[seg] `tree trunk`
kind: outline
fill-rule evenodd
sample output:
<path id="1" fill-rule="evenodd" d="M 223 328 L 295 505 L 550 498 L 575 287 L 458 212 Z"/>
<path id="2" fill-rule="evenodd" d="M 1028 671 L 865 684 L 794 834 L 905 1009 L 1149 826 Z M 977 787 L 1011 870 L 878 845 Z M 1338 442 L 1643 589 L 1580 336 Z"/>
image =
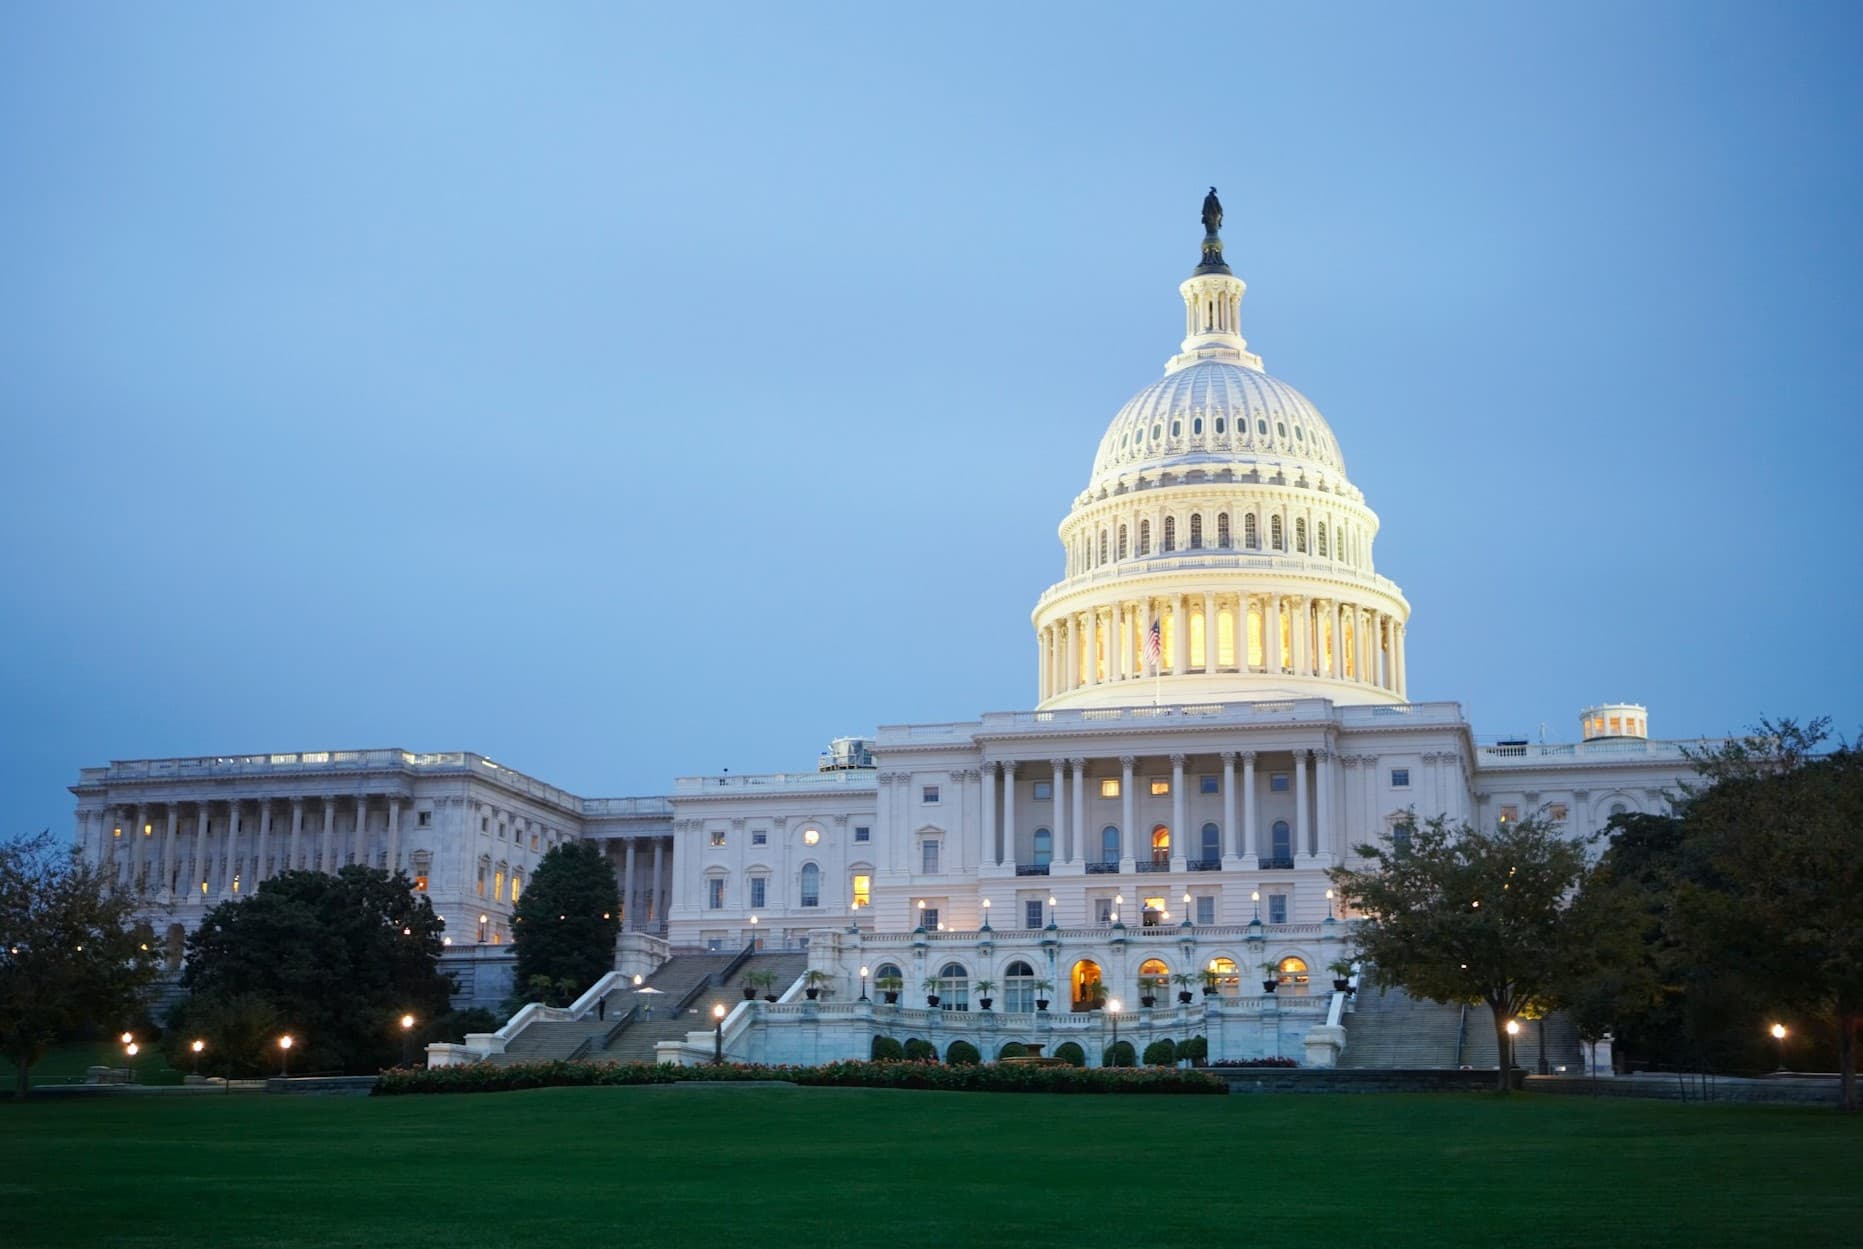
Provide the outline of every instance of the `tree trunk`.
<path id="1" fill-rule="evenodd" d="M 29 1096 L 29 1066 L 25 1063 L 16 1060 L 16 1075 L 15 1098 L 24 1101 Z"/>
<path id="2" fill-rule="evenodd" d="M 1511 1072 L 1512 1062 L 1511 1039 L 1505 1028 L 1506 1020 L 1510 1013 L 1504 1010 L 1503 1005 L 1490 1003 L 1496 1037 L 1498 1062 L 1498 1079 L 1497 1092 L 1504 1095 L 1511 1093 Z"/>
<path id="3" fill-rule="evenodd" d="M 1840 1083 L 1840 1108 L 1847 1113 L 1857 1111 L 1855 1065 L 1855 1036 L 1858 1019 L 1855 1012 L 1840 1010 L 1837 1015 Z"/>

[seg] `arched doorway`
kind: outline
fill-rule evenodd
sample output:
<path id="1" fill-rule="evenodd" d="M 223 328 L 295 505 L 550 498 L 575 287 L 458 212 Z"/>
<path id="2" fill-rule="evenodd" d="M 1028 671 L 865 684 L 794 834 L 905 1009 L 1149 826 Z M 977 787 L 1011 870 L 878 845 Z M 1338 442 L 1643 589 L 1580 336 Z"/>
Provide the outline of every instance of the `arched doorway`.
<path id="1" fill-rule="evenodd" d="M 1304 960 L 1293 956 L 1282 958 L 1277 966 L 1276 977 L 1281 987 L 1300 993 L 1307 992 L 1309 984 L 1309 969 Z"/>
<path id="2" fill-rule="evenodd" d="M 1074 964 L 1070 976 L 1070 985 L 1072 997 L 1072 1010 L 1077 1011 L 1092 1010 L 1103 998 L 1102 975 L 1100 966 L 1095 961 L 1083 959 Z"/>
<path id="3" fill-rule="evenodd" d="M 1170 974 L 1168 966 L 1163 960 L 1153 958 L 1143 961 L 1138 970 L 1138 988 L 1142 1002 L 1145 997 L 1162 998 L 1166 996 L 1170 982 Z"/>
<path id="4" fill-rule="evenodd" d="M 1171 835 L 1169 829 L 1161 824 L 1154 827 L 1151 837 L 1151 862 L 1162 870 L 1168 869 L 1171 855 Z"/>

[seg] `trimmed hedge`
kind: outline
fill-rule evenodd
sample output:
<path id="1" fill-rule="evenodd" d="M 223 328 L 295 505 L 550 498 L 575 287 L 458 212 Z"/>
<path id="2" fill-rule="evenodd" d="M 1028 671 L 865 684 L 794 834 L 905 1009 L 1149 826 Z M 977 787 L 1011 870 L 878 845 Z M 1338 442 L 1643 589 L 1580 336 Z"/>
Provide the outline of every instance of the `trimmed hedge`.
<path id="1" fill-rule="evenodd" d="M 1102 1058 L 1102 1067 L 1131 1068 L 1136 1066 L 1136 1051 L 1131 1042 L 1122 1040 L 1105 1048 Z"/>
<path id="2" fill-rule="evenodd" d="M 564 1086 L 621 1086 L 691 1082 L 781 1081 L 805 1086 L 894 1088 L 978 1092 L 1227 1094 L 1228 1082 L 1202 1073 L 1167 1068 L 1110 1070 L 1028 1065 L 945 1065 L 932 1062 L 840 1062 L 807 1067 L 728 1064 L 685 1067 L 663 1064 L 569 1061 L 545 1061 L 501 1066 L 485 1064 L 439 1068 L 399 1068 L 383 1072 L 375 1090 L 376 1095 L 488 1092 Z"/>
<path id="3" fill-rule="evenodd" d="M 1208 1051 L 1207 1036 L 1198 1035 L 1177 1043 L 1175 1056 L 1177 1060 L 1189 1060 L 1198 1066 L 1207 1061 Z"/>
<path id="4" fill-rule="evenodd" d="M 920 1038 L 910 1038 L 904 1043 L 903 1054 L 905 1060 L 915 1062 L 937 1062 L 937 1052 L 930 1042 Z"/>
<path id="5" fill-rule="evenodd" d="M 960 1039 L 952 1042 L 947 1049 L 945 1056 L 946 1063 L 953 1065 L 975 1065 L 981 1061 L 981 1056 L 976 1046 L 965 1040 Z"/>
<path id="6" fill-rule="evenodd" d="M 1213 1068 L 1294 1068 L 1298 1066 L 1297 1061 L 1290 1057 L 1264 1057 L 1260 1058 L 1221 1060 L 1208 1064 Z"/>
<path id="7" fill-rule="evenodd" d="M 1028 1053 L 1027 1047 L 1021 1042 L 1011 1041 L 1001 1045 L 997 1056 L 999 1061 L 1008 1058 L 1026 1057 Z"/>
<path id="8" fill-rule="evenodd" d="M 1143 1061 L 1146 1066 L 1166 1067 L 1174 1065 L 1178 1057 L 1178 1047 L 1170 1038 L 1163 1038 L 1151 1042 L 1143 1052 Z"/>
<path id="9" fill-rule="evenodd" d="M 900 1061 L 904 1059 L 904 1048 L 897 1039 L 885 1036 L 875 1036 L 872 1041 L 870 1056 L 875 1061 Z"/>
<path id="10" fill-rule="evenodd" d="M 1053 1056 L 1076 1068 L 1085 1068 L 1086 1056 L 1084 1049 L 1077 1042 L 1069 1041 L 1061 1044 L 1055 1051 Z"/>

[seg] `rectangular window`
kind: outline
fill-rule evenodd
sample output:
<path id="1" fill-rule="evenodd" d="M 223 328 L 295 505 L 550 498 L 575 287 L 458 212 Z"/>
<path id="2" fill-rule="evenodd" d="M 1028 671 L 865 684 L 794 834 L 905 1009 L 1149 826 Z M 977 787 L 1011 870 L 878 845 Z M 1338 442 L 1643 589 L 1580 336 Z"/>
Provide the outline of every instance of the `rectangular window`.
<path id="1" fill-rule="evenodd" d="M 1051 801 L 1053 796 L 1052 787 L 1052 781 L 1034 781 L 1033 786 L 1033 798 L 1038 801 Z"/>
<path id="2" fill-rule="evenodd" d="M 1289 792 L 1291 788 L 1291 779 L 1289 773 L 1272 773 L 1270 777 L 1270 792 L 1282 793 Z"/>
<path id="3" fill-rule="evenodd" d="M 870 826 L 855 826 L 853 837 L 854 842 L 859 843 L 869 842 L 871 838 Z"/>
<path id="4" fill-rule="evenodd" d="M 1518 808 L 1514 805 L 1503 805 L 1500 810 L 1499 821 L 1502 825 L 1518 821 Z"/>
<path id="5" fill-rule="evenodd" d="M 1215 775 L 1204 775 L 1199 778 L 1199 793 L 1207 795 L 1219 794 L 1219 777 Z"/>
<path id="6" fill-rule="evenodd" d="M 539 834 L 533 831 L 530 837 L 530 848 L 533 852 L 538 850 L 539 846 Z"/>
<path id="7" fill-rule="evenodd" d="M 1390 783 L 1393 788 L 1401 789 L 1408 788 L 1410 784 L 1410 776 L 1408 768 L 1393 768 L 1390 773 Z"/>
<path id="8" fill-rule="evenodd" d="M 855 910 L 871 906 L 871 878 L 869 874 L 862 873 L 853 875 L 852 882 L 852 905 Z"/>
<path id="9" fill-rule="evenodd" d="M 1203 895 L 1195 897 L 1195 923 L 1202 926 L 1209 926 L 1215 924 L 1215 906 L 1216 898 L 1212 895 Z"/>
<path id="10" fill-rule="evenodd" d="M 753 830 L 751 837 L 752 845 L 763 845 L 767 844 L 767 830 Z"/>
<path id="11" fill-rule="evenodd" d="M 1043 903 L 1040 899 L 1024 899 L 1024 929 L 1034 930 L 1042 928 L 1044 924 Z"/>
<path id="12" fill-rule="evenodd" d="M 1561 803 L 1550 803 L 1547 809 L 1548 818 L 1555 822 L 1563 822 L 1567 819 L 1569 814 L 1567 804 Z"/>
<path id="13" fill-rule="evenodd" d="M 938 804 L 940 800 L 940 790 L 938 785 L 927 785 L 922 787 L 922 803 L 927 804 Z"/>
<path id="14" fill-rule="evenodd" d="M 501 821 L 497 826 L 496 831 L 496 835 L 499 840 L 505 840 L 507 833 L 506 825 Z"/>
<path id="15" fill-rule="evenodd" d="M 1095 910 L 1096 922 L 1103 927 L 1109 925 L 1113 922 L 1114 912 L 1114 905 L 1112 899 L 1106 898 L 1095 899 Z"/>
<path id="16" fill-rule="evenodd" d="M 725 880 L 719 876 L 707 880 L 707 909 L 718 910 L 723 909 Z"/>
<path id="17" fill-rule="evenodd" d="M 940 926 L 940 910 L 936 907 L 922 907 L 919 912 L 922 925 L 929 931 L 937 931 Z"/>
<path id="18" fill-rule="evenodd" d="M 1099 783 L 1099 796 L 1104 799 L 1117 798 L 1121 796 L 1121 778 L 1102 778 Z"/>
<path id="19" fill-rule="evenodd" d="M 709 835 L 709 844 L 713 847 L 722 847 L 726 845 L 726 834 L 724 830 L 712 830 Z"/>
<path id="20" fill-rule="evenodd" d="M 489 832 L 490 826 L 489 821 L 489 817 L 482 816 L 481 821 L 481 832 L 484 833 Z"/>
<path id="21" fill-rule="evenodd" d="M 1287 903 L 1287 895 L 1280 893 L 1268 894 L 1268 923 L 1279 925 L 1287 923 L 1288 908 Z"/>
<path id="22" fill-rule="evenodd" d="M 417 812 L 417 827 L 430 827 L 432 822 L 432 813 L 429 809 Z"/>
<path id="23" fill-rule="evenodd" d="M 752 909 L 762 909 L 766 906 L 767 888 L 767 878 L 761 877 L 752 877 L 749 882 L 750 888 L 750 905 Z"/>
<path id="24" fill-rule="evenodd" d="M 940 870 L 940 842 L 935 839 L 926 839 L 921 842 L 921 872 L 928 875 L 938 874 Z"/>
<path id="25" fill-rule="evenodd" d="M 1163 778 L 1152 778 L 1149 782 L 1149 793 L 1154 796 L 1168 796 L 1171 791 L 1171 783 L 1169 779 Z"/>
<path id="26" fill-rule="evenodd" d="M 414 888 L 416 892 L 424 893 L 428 891 L 428 878 L 425 874 L 414 876 Z"/>

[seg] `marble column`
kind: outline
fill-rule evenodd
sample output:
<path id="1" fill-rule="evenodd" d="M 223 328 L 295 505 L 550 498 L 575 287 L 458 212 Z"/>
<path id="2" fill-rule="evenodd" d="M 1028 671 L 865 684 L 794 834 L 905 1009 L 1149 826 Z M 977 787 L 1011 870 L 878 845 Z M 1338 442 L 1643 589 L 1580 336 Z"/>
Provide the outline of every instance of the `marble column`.
<path id="1" fill-rule="evenodd" d="M 625 841 L 625 860 L 623 882 L 623 931 L 637 931 L 637 909 L 635 903 L 635 882 L 636 847 L 634 838 L 630 838 Z"/>
<path id="2" fill-rule="evenodd" d="M 162 864 L 162 881 L 159 895 L 172 901 L 175 895 L 175 881 L 176 865 L 175 856 L 177 840 L 178 804 L 170 802 L 166 804 L 166 817 Z"/>
<path id="3" fill-rule="evenodd" d="M 1187 663 L 1189 634 L 1187 606 L 1188 598 L 1180 594 L 1173 594 L 1170 599 L 1173 636 L 1172 640 L 1171 671 L 1174 676 L 1187 672 Z"/>
<path id="4" fill-rule="evenodd" d="M 1321 749 L 1316 752 L 1316 822 L 1314 854 L 1331 858 L 1337 838 L 1334 816 L 1332 754 L 1329 750 Z"/>
<path id="5" fill-rule="evenodd" d="M 1222 841 L 1224 846 L 1228 847 L 1227 856 L 1235 860 L 1245 853 L 1245 848 L 1239 841 L 1240 831 L 1238 827 L 1235 762 L 1236 754 L 1232 751 L 1225 751 L 1221 753 L 1222 769 Z"/>
<path id="6" fill-rule="evenodd" d="M 139 889 L 144 875 L 147 855 L 145 843 L 148 839 L 144 836 L 145 808 L 139 804 L 134 809 L 134 820 L 130 827 L 130 834 L 133 839 L 132 852 L 130 856 L 130 878 L 133 885 Z"/>
<path id="7" fill-rule="evenodd" d="M 1206 591 L 1202 596 L 1204 644 L 1205 642 L 1203 671 L 1208 675 L 1218 672 L 1218 636 L 1217 617 L 1214 594 Z"/>
<path id="8" fill-rule="evenodd" d="M 1051 863 L 1064 860 L 1063 849 L 1067 834 L 1065 787 L 1066 776 L 1064 759 L 1056 758 L 1050 760 L 1052 772 L 1051 781 Z"/>
<path id="9" fill-rule="evenodd" d="M 985 864 L 1002 865 L 1002 856 L 997 834 L 996 794 L 997 763 L 985 760 L 981 769 L 981 830 L 983 843 L 982 860 Z"/>
<path id="10" fill-rule="evenodd" d="M 664 862 L 665 838 L 656 838 L 654 842 L 652 899 L 646 917 L 657 931 L 664 912 L 664 904 L 662 894 L 664 887 Z"/>
<path id="11" fill-rule="evenodd" d="M 1085 770 L 1086 760 L 1082 757 L 1075 757 L 1068 760 L 1072 774 L 1071 817 L 1072 831 L 1067 862 L 1072 863 L 1086 858 L 1085 839 L 1086 833 Z"/>
<path id="12" fill-rule="evenodd" d="M 358 795 L 356 799 L 356 810 L 351 859 L 356 865 L 369 866 L 370 862 L 367 846 L 367 795 Z"/>
<path id="13" fill-rule="evenodd" d="M 268 798 L 260 801 L 260 823 L 256 853 L 256 859 L 252 875 L 252 882 L 255 887 L 268 877 L 267 861 L 273 816 L 274 800 Z"/>
<path id="14" fill-rule="evenodd" d="M 1185 871 L 1186 843 L 1187 795 L 1184 791 L 1184 773 L 1186 757 L 1183 753 L 1173 753 L 1170 757 L 1172 765 L 1172 825 L 1170 849 L 1170 866 L 1173 871 Z"/>
<path id="15" fill-rule="evenodd" d="M 1243 853 L 1245 857 L 1252 854 L 1259 858 L 1260 850 L 1258 829 L 1255 768 L 1257 752 L 1250 750 L 1242 752 L 1243 769 L 1242 794 Z"/>
<path id="16" fill-rule="evenodd" d="M 209 804 L 203 801 L 197 803 L 197 826 L 194 840 L 190 875 L 187 885 L 187 893 L 190 899 L 197 901 L 204 897 L 202 882 L 204 878 L 204 859 L 209 827 Z"/>
<path id="17" fill-rule="evenodd" d="M 1012 759 L 1002 762 L 1003 778 L 1003 825 L 1002 842 L 1005 859 L 1012 872 L 1017 864 L 1016 831 L 1016 800 L 1017 796 L 1015 780 L 1016 764 Z"/>
<path id="18" fill-rule="evenodd" d="M 291 829 L 288 845 L 286 870 L 298 870 L 301 862 L 301 850 L 304 810 L 304 798 L 294 796 L 291 800 Z"/>
<path id="19" fill-rule="evenodd" d="M 1133 870 L 1135 848 L 1137 844 L 1134 826 L 1135 814 L 1134 773 L 1136 758 L 1130 755 L 1120 756 L 1121 770 L 1121 841 L 1119 856 L 1120 871 L 1127 874 Z"/>
<path id="20" fill-rule="evenodd" d="M 1280 599 L 1278 595 L 1269 595 L 1266 600 L 1264 615 L 1263 643 L 1264 667 L 1268 673 L 1277 674 L 1281 672 L 1285 661 L 1281 648 Z"/>
<path id="21" fill-rule="evenodd" d="M 388 816 L 386 869 L 392 877 L 400 868 L 400 838 L 399 821 L 401 802 L 400 796 L 391 795 L 388 799 Z"/>

